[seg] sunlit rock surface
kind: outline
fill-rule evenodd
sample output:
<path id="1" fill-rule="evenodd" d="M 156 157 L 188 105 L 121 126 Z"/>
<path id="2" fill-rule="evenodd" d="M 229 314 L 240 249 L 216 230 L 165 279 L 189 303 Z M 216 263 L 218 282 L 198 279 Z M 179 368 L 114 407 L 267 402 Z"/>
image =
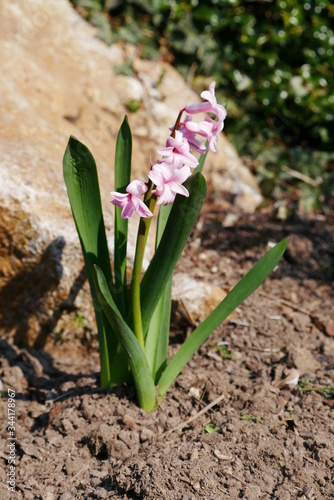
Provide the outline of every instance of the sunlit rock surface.
<path id="1" fill-rule="evenodd" d="M 76 307 L 83 311 L 88 308 L 89 300 L 87 282 L 85 285 L 79 244 L 70 210 L 62 174 L 62 159 L 68 138 L 72 134 L 88 146 L 96 159 L 101 187 L 101 194 L 108 236 L 112 248 L 113 209 L 110 203 L 109 193 L 113 188 L 114 147 L 118 130 L 127 112 L 133 133 L 133 176 L 146 179 L 150 158 L 156 159 L 156 148 L 164 146 L 169 125 L 173 124 L 180 108 L 199 99 L 172 67 L 165 63 L 154 61 L 142 61 L 136 57 L 136 48 L 116 45 L 109 47 L 96 39 L 94 29 L 85 23 L 66 0 L 34 0 L 27 2 L 16 0 L 2 0 L 0 23 L 0 63 L 1 67 L 0 86 L 1 105 L 0 118 L 0 284 L 2 288 L 0 312 L 1 331 L 15 333 L 17 340 L 41 346 L 49 332 L 60 325 L 64 311 Z M 228 190 L 236 195 L 235 203 L 243 210 L 253 211 L 261 199 L 256 184 L 226 138 L 222 134 L 217 155 L 209 155 L 206 167 L 207 175 L 212 181 L 214 199 L 218 204 L 222 198 L 222 192 Z M 134 76 L 116 75 L 114 69 L 129 59 L 133 60 Z M 137 113 L 130 113 L 127 106 L 132 99 L 140 102 Z M 132 223 L 130 249 L 134 250 L 136 218 Z"/>

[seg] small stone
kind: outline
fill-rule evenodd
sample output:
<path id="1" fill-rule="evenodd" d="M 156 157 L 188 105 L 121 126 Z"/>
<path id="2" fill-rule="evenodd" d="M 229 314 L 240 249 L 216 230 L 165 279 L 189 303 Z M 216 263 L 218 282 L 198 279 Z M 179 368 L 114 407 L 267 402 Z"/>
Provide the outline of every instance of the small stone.
<path id="1" fill-rule="evenodd" d="M 63 426 L 65 431 L 68 433 L 72 432 L 73 430 L 73 425 L 71 421 L 67 418 L 63 418 L 61 422 Z"/>
<path id="2" fill-rule="evenodd" d="M 103 488 L 99 487 L 95 489 L 95 494 L 98 496 L 95 498 L 100 498 L 102 499 L 107 498 L 108 494 L 106 490 Z"/>
<path id="3" fill-rule="evenodd" d="M 135 422 L 134 418 L 128 414 L 124 414 L 123 419 L 122 417 L 123 424 L 127 427 L 132 430 L 137 430 L 138 428 L 137 424 Z"/>
<path id="4" fill-rule="evenodd" d="M 189 390 L 189 395 L 195 398 L 195 399 L 199 400 L 201 399 L 202 391 L 200 388 L 196 387 L 191 387 Z"/>
<path id="5" fill-rule="evenodd" d="M 25 454 L 31 457 L 41 460 L 43 459 L 43 456 L 41 452 L 42 450 L 37 448 L 36 446 L 29 444 L 22 444 L 20 445 Z"/>
<path id="6" fill-rule="evenodd" d="M 24 493 L 25 497 L 24 495 L 25 500 L 34 500 L 35 498 L 35 496 L 30 492 L 25 491 Z"/>
<path id="7" fill-rule="evenodd" d="M 325 325 L 325 331 L 326 335 L 330 337 L 334 337 L 334 324 L 332 323 Z"/>
<path id="8" fill-rule="evenodd" d="M 289 235 L 289 242 L 285 254 L 285 258 L 289 261 L 295 263 L 302 263 L 307 260 L 309 260 L 313 251 L 313 244 L 311 240 L 305 237 L 294 234 Z"/>
<path id="9" fill-rule="evenodd" d="M 63 392 L 67 392 L 76 388 L 76 386 L 75 382 L 71 381 L 66 381 L 61 385 L 61 389 Z"/>
<path id="10" fill-rule="evenodd" d="M 292 346 L 289 350 L 296 368 L 299 372 L 300 376 L 304 374 L 312 374 L 316 372 L 320 368 L 320 364 L 313 356 L 310 350 L 303 347 L 298 347 Z"/>
<path id="11" fill-rule="evenodd" d="M 143 442 L 148 441 L 152 441 L 154 437 L 154 434 L 152 430 L 145 428 L 141 430 L 140 435 L 140 441 Z"/>
<path id="12" fill-rule="evenodd" d="M 59 498 L 59 500 L 71 500 L 75 498 L 70 492 L 64 492 Z"/>
<path id="13" fill-rule="evenodd" d="M 203 321 L 220 303 L 226 296 L 226 292 L 219 287 L 190 277 L 189 274 L 181 273 L 176 273 L 173 279 L 173 299 L 177 301 L 180 305 L 180 312 L 183 316 L 186 314 L 193 324 Z M 227 319 L 230 320 L 232 315 Z M 213 266 L 214 268 L 218 266 Z"/>

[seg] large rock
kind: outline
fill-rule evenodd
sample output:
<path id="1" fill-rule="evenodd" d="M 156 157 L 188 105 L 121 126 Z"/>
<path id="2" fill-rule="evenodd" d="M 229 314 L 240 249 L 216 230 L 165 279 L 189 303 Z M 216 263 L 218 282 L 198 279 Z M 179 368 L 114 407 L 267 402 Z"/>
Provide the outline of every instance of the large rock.
<path id="1" fill-rule="evenodd" d="M 62 307 L 74 304 L 84 310 L 87 306 L 87 285 L 83 286 L 84 280 L 79 244 L 71 214 L 62 175 L 62 157 L 70 134 L 74 135 L 90 148 L 97 162 L 108 237 L 112 240 L 113 211 L 109 201 L 109 193 L 113 188 L 113 164 L 115 140 L 129 102 L 134 99 L 140 102 L 139 110 L 129 116 L 134 139 L 133 152 L 133 176 L 146 179 L 150 157 L 156 158 L 156 148 L 164 145 L 170 124 L 174 122 L 180 108 L 199 99 L 171 66 L 161 62 L 142 61 L 136 57 L 135 48 L 115 45 L 108 47 L 95 38 L 94 29 L 85 23 L 73 9 L 67 0 L 34 0 L 27 2 L 16 0 L 2 0 L 0 23 L 1 107 L 0 130 L 0 167 L 1 171 L 0 194 L 0 283 L 2 287 L 0 313 L 2 331 L 15 332 L 17 340 L 42 345 L 48 332 L 62 321 Z M 226 186 L 236 194 L 236 203 L 246 210 L 253 210 L 261 199 L 255 183 L 226 138 L 222 134 L 218 154 L 208 156 L 207 172 L 214 180 L 215 198 L 218 202 Z M 134 76 L 116 75 L 114 68 L 123 64 L 128 59 L 132 59 Z M 135 232 L 132 228 L 131 248 L 133 249 Z"/>

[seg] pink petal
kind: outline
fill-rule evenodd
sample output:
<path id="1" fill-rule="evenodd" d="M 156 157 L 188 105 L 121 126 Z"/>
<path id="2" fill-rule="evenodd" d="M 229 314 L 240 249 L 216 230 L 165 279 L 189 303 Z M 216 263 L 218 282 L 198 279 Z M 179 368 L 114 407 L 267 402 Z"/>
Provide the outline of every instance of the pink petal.
<path id="1" fill-rule="evenodd" d="M 214 113 L 217 115 L 218 119 L 218 126 L 220 130 L 222 130 L 224 126 L 224 121 L 227 115 L 226 109 L 221 105 L 220 105 L 216 104 L 218 105 L 214 108 Z"/>
<path id="2" fill-rule="evenodd" d="M 215 82 L 213 81 L 210 85 L 208 91 L 204 91 L 201 93 L 201 97 L 209 102 L 212 106 L 216 106 L 217 105 L 217 101 L 215 95 Z"/>
<path id="3" fill-rule="evenodd" d="M 212 123 L 210 123 L 207 121 L 203 121 L 199 123 L 191 122 L 186 122 L 184 123 L 184 127 L 189 131 L 196 133 L 205 137 L 209 137 L 212 132 L 213 127 Z"/>
<path id="4" fill-rule="evenodd" d="M 134 180 L 127 186 L 126 191 L 132 195 L 138 197 L 142 195 L 147 192 L 148 187 L 147 186 L 144 182 L 138 180 Z"/>
<path id="5" fill-rule="evenodd" d="M 129 194 L 125 194 L 116 192 L 112 192 L 110 193 L 114 198 L 111 202 L 114 206 L 118 206 L 122 208 L 123 208 L 128 201 Z"/>
<path id="6" fill-rule="evenodd" d="M 136 213 L 141 217 L 148 218 L 153 216 L 153 214 L 148 208 L 142 200 L 138 199 L 138 205 L 136 209 Z"/>
<path id="7" fill-rule="evenodd" d="M 164 180 L 162 173 L 156 170 L 151 170 L 149 174 L 148 175 L 149 179 L 157 186 L 163 184 Z"/>
<path id="8" fill-rule="evenodd" d="M 177 193 L 182 195 L 186 197 L 189 197 L 189 193 L 187 189 L 183 186 L 182 185 L 175 182 L 170 182 L 169 185 L 170 190 L 174 193 Z"/>
<path id="9" fill-rule="evenodd" d="M 174 169 L 167 163 L 162 162 L 160 165 L 160 169 L 163 176 L 164 182 L 167 182 L 173 178 Z"/>
<path id="10" fill-rule="evenodd" d="M 183 131 L 184 137 L 186 137 L 191 148 L 195 149 L 195 150 L 201 154 L 204 154 L 207 150 L 207 149 L 204 144 L 203 144 L 195 137 L 195 133 L 193 133 L 185 129 Z"/>
<path id="11" fill-rule="evenodd" d="M 169 146 L 168 147 L 157 149 L 157 152 L 162 155 L 164 156 L 168 156 L 173 153 L 174 146 Z"/>
<path id="12" fill-rule="evenodd" d="M 189 167 L 187 166 L 185 166 L 179 169 L 175 170 L 174 169 L 174 174 L 172 180 L 172 182 L 176 182 L 180 184 L 183 184 L 187 178 L 191 175 L 191 171 Z"/>
<path id="13" fill-rule="evenodd" d="M 187 165 L 191 168 L 195 168 L 198 164 L 199 163 L 196 157 L 189 152 L 188 153 L 183 155 L 183 163 Z"/>
<path id="14" fill-rule="evenodd" d="M 122 211 L 121 217 L 124 219 L 129 218 L 132 216 L 135 209 L 135 208 L 132 202 L 130 200 L 124 207 Z"/>
<path id="15" fill-rule="evenodd" d="M 214 81 L 209 85 L 209 89 L 208 91 L 204 91 L 201 93 L 201 97 L 211 103 L 212 106 L 216 106 L 217 105 L 217 101 L 215 95 L 215 81 Z"/>
<path id="16" fill-rule="evenodd" d="M 149 174 L 149 177 L 156 186 L 161 186 L 172 177 L 172 169 L 169 164 L 165 162 L 162 162 L 154 165 L 153 166 Z"/>
<path id="17" fill-rule="evenodd" d="M 185 107 L 185 111 L 190 114 L 204 113 L 211 112 L 212 110 L 212 105 L 208 102 L 203 102 L 203 103 L 196 104 L 198 103 L 192 104 L 191 104 Z"/>
<path id="18" fill-rule="evenodd" d="M 175 198 L 175 194 L 173 194 L 168 184 L 165 184 L 163 188 L 162 192 L 159 198 L 158 197 L 157 205 L 163 204 L 166 205 L 173 203 L 173 202 Z"/>

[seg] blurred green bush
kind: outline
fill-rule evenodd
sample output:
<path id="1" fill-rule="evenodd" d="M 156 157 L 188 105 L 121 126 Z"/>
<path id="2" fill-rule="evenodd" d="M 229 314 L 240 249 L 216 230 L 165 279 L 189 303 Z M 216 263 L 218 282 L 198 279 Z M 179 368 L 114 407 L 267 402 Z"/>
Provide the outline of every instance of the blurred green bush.
<path id="1" fill-rule="evenodd" d="M 122 40 L 136 45 L 143 58 L 164 58 L 170 61 L 198 92 L 204 89 L 212 79 L 216 80 L 220 99 L 227 100 L 228 114 L 226 132 L 241 155 L 246 157 L 250 166 L 254 170 L 265 196 L 276 200 L 293 199 L 308 209 L 321 207 L 326 210 L 334 190 L 334 154 L 333 150 L 334 110 L 334 4 L 328 0 L 204 0 L 167 1 L 163 0 L 72 0 L 77 9 L 99 29 L 100 37 L 110 44 Z"/>

